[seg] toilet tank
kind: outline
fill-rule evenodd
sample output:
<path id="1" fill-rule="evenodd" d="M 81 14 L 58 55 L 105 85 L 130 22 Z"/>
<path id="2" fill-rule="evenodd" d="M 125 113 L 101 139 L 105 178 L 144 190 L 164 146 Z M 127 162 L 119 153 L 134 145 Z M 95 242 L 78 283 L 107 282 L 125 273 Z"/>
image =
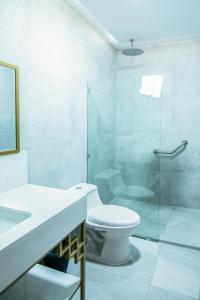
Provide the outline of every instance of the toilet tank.
<path id="1" fill-rule="evenodd" d="M 99 194 L 104 204 L 109 204 L 111 200 L 115 197 L 116 191 L 119 187 L 124 186 L 124 184 L 122 180 L 120 171 L 115 169 L 108 169 L 104 171 L 95 176 L 95 184 L 98 186 Z"/>
<path id="2" fill-rule="evenodd" d="M 103 205 L 103 204 L 99 196 L 98 190 L 96 185 L 89 184 L 85 183 L 81 183 L 73 187 L 78 190 L 79 190 L 85 194 L 87 195 L 87 211 L 88 211 L 95 207 L 99 205 Z"/>

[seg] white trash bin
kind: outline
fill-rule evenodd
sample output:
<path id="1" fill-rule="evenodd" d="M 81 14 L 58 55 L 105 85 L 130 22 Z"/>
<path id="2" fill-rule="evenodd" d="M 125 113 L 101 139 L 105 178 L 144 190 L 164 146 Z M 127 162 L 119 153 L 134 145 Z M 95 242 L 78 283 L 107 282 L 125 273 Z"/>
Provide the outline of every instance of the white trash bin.
<path id="1" fill-rule="evenodd" d="M 21 278 L 14 284 L 3 294 L 1 295 L 0 299 L 3 300 L 67 300 L 73 293 L 78 287 L 80 283 L 80 278 L 55 270 L 39 264 L 37 264 L 30 270 Z"/>

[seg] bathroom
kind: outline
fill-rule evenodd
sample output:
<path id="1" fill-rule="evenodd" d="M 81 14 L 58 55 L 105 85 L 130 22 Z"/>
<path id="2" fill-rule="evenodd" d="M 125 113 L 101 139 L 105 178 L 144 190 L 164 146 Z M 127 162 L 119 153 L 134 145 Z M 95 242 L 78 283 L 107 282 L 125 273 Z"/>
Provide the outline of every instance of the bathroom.
<path id="1" fill-rule="evenodd" d="M 42 275 L 38 278 L 38 295 L 34 294 L 31 276 L 37 271 L 38 263 L 64 236 L 57 227 L 60 221 L 56 221 L 50 232 L 57 231 L 59 236 L 36 257 L 37 247 L 33 245 L 34 259 L 27 260 L 32 253 L 20 248 L 24 254 L 19 267 L 13 257 L 12 272 L 16 274 L 3 288 L 0 280 L 0 299 L 41 299 L 122 300 L 194 300 L 200 299 L 200 146 L 199 138 L 200 128 L 200 36 L 199 1 L 179 0 L 172 1 L 142 0 L 99 1 L 95 0 L 5 0 L 0 2 L 0 96 L 5 90 L 5 78 L 1 69 L 10 68 L 15 70 L 15 94 L 9 87 L 6 96 L 16 100 L 15 112 L 11 109 L 14 122 L 4 129 L 0 119 L 0 269 L 8 268 L 2 257 L 9 254 L 3 248 L 7 236 L 31 220 L 31 216 L 14 227 L 2 233 L 1 228 L 2 210 L 4 198 L 14 197 L 9 195 L 22 186 L 28 185 L 31 193 L 40 201 L 39 193 L 51 191 L 62 198 L 62 190 L 70 197 L 83 199 L 75 202 L 67 219 L 66 235 L 86 219 L 86 260 L 75 264 L 70 259 L 63 282 L 67 284 L 81 271 L 80 291 L 63 297 L 59 291 L 64 291 L 64 285 L 45 279 L 46 288 L 42 288 Z M 93 220 L 88 214 L 88 196 L 98 192 L 100 198 L 95 199 L 96 206 L 102 201 L 108 223 L 93 226 Z M 100 253 L 105 242 L 104 232 L 108 229 L 111 234 L 107 240 L 110 244 L 103 259 Z M 57 201 L 48 194 L 46 207 L 53 210 Z M 37 220 L 45 211 L 42 203 L 35 212 Z M 12 148 L 5 146 L 11 130 Z M 2 110 L 7 106 L 0 104 L 0 113 L 4 116 L 9 113 Z M 120 241 L 112 238 L 118 234 L 118 228 L 121 232 Z M 128 238 L 124 238 L 123 228 L 126 226 Z M 21 203 L 12 206 L 24 210 Z M 62 275 L 55 272 L 55 282 Z M 17 297 L 19 291 L 25 290 L 22 296 Z M 57 295 L 52 289 L 57 284 Z M 129 218 L 135 222 L 129 226 Z"/>

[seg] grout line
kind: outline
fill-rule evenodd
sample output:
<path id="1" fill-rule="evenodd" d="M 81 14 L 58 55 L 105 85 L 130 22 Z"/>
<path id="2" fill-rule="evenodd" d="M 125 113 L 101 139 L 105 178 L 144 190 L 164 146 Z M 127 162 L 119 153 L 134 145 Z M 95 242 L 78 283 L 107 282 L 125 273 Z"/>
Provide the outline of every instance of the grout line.
<path id="1" fill-rule="evenodd" d="M 178 246 L 180 247 L 189 249 L 194 250 L 200 251 L 200 247 L 196 246 L 182 244 L 180 243 L 172 242 L 160 239 L 156 239 L 147 237 L 142 237 L 138 235 L 133 235 L 133 237 L 139 238 L 145 240 L 159 243 L 168 244 L 174 246 Z"/>
<path id="2" fill-rule="evenodd" d="M 200 247 L 197 246 L 187 245 L 179 243 L 162 240 L 159 240 L 160 243 L 167 244 L 175 246 L 179 246 L 180 247 L 189 249 L 194 250 L 200 251 Z"/>

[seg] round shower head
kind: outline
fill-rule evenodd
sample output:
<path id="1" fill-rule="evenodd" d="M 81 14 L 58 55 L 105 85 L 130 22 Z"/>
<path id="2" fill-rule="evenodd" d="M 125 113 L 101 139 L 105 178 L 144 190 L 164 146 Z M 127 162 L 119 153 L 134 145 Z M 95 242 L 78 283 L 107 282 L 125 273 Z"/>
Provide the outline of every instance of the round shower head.
<path id="1" fill-rule="evenodd" d="M 129 48 L 122 50 L 122 54 L 129 56 L 135 56 L 143 54 L 145 52 L 141 49 L 138 49 L 133 47 L 133 41 L 135 40 L 131 39 L 130 40 L 131 44 L 131 48 Z"/>
<path id="2" fill-rule="evenodd" d="M 141 49 L 133 48 L 127 48 L 129 49 L 125 49 L 121 52 L 125 55 L 130 56 L 135 56 L 143 54 L 145 52 Z"/>

